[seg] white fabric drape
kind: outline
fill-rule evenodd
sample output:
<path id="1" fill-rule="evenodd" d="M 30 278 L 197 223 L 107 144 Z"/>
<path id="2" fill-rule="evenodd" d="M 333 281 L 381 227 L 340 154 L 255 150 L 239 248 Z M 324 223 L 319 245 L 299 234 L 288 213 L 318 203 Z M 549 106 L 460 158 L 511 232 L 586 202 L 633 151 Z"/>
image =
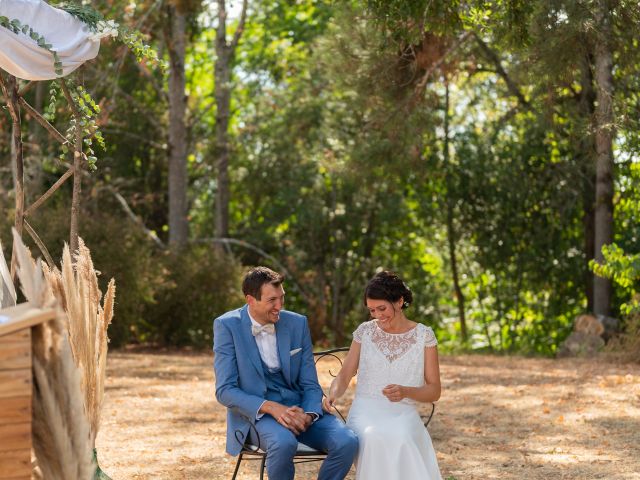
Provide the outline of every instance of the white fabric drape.
<path id="1" fill-rule="evenodd" d="M 64 11 L 52 7 L 42 0 L 0 0 L 0 15 L 11 19 L 16 19 L 29 26 L 46 40 L 58 54 L 62 65 L 63 75 L 67 75 L 75 70 L 88 60 L 95 58 L 99 52 L 100 41 L 89 39 L 91 33 L 86 24 Z M 6 28 L 0 27 L 0 68 L 19 78 L 27 80 L 49 80 L 57 77 L 54 68 L 54 59 L 50 52 L 38 46 L 35 40 L 22 33 L 16 34 Z"/>

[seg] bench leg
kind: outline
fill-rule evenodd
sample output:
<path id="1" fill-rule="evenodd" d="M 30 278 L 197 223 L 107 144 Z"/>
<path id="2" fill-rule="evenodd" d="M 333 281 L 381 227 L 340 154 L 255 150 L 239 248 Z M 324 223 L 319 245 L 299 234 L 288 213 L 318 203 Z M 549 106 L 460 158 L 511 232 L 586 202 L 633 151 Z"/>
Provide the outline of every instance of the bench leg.
<path id="1" fill-rule="evenodd" d="M 241 452 L 238 457 L 238 459 L 235 468 L 232 478 L 232 480 L 235 480 L 238 472 L 239 470 L 240 465 L 243 458 L 243 454 Z"/>

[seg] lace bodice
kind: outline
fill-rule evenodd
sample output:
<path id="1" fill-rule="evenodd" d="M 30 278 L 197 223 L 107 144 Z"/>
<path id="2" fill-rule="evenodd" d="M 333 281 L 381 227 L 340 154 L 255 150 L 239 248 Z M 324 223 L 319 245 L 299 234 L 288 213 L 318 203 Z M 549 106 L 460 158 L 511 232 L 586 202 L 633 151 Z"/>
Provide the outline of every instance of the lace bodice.
<path id="1" fill-rule="evenodd" d="M 353 340 L 361 344 L 356 391 L 356 395 L 380 398 L 385 398 L 381 390 L 390 384 L 418 387 L 424 385 L 424 347 L 435 347 L 437 343 L 433 330 L 419 323 L 410 331 L 400 334 L 390 334 L 378 327 L 376 319 L 361 324 L 353 334 Z M 402 402 L 413 403 L 408 398 Z"/>

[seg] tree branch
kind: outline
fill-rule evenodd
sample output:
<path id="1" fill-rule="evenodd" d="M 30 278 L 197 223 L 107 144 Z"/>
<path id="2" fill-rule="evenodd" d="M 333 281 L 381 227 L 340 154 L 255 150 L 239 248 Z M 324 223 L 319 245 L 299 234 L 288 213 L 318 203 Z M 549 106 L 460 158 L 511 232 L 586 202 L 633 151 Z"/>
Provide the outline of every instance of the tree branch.
<path id="1" fill-rule="evenodd" d="M 116 199 L 124 211 L 127 215 L 138 227 L 142 229 L 149 238 L 160 248 L 164 249 L 167 247 L 154 232 L 147 228 L 140 217 L 134 213 L 124 198 L 116 189 L 111 186 L 106 186 L 106 188 Z"/>
<path id="2" fill-rule="evenodd" d="M 21 106 L 26 110 L 29 115 L 33 118 L 44 128 L 57 140 L 64 145 L 65 144 L 69 144 L 69 141 L 49 122 L 22 97 L 20 97 L 19 100 Z"/>
<path id="3" fill-rule="evenodd" d="M 248 0 L 243 0 L 241 13 L 238 25 L 233 37 L 230 47 L 231 51 L 233 52 L 237 46 L 242 35 L 244 30 L 246 19 Z"/>
<path id="4" fill-rule="evenodd" d="M 495 66 L 498 74 L 504 81 L 510 93 L 517 98 L 520 104 L 529 110 L 534 111 L 532 106 L 525 98 L 515 83 L 511 79 L 504 68 L 502 67 L 501 62 L 497 54 L 482 40 L 478 34 L 474 32 L 473 35 L 477 43 L 485 55 Z"/>
<path id="5" fill-rule="evenodd" d="M 25 218 L 29 216 L 57 190 L 69 177 L 73 175 L 74 171 L 74 167 L 72 165 L 47 191 L 30 206 L 26 210 L 24 213 Z"/>
<path id="6" fill-rule="evenodd" d="M 34 230 L 28 222 L 24 219 L 23 224 L 24 228 L 29 234 L 32 238 L 42 253 L 44 257 L 50 268 L 54 268 L 55 264 L 48 250 L 41 239 Z"/>
<path id="7" fill-rule="evenodd" d="M 21 97 L 29 91 L 34 86 L 39 82 L 36 81 L 30 81 L 25 85 L 24 85 L 22 89 L 19 90 L 18 95 Z"/>

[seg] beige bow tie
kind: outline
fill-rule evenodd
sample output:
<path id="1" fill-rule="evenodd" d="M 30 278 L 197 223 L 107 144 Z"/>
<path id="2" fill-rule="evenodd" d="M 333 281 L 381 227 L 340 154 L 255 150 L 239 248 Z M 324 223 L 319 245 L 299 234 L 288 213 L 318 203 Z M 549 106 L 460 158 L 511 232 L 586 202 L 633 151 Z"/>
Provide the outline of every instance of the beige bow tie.
<path id="1" fill-rule="evenodd" d="M 252 324 L 251 328 L 253 336 L 256 336 L 263 333 L 266 334 L 271 334 L 275 333 L 275 326 L 272 324 L 268 324 L 260 326 L 257 326 Z"/>

